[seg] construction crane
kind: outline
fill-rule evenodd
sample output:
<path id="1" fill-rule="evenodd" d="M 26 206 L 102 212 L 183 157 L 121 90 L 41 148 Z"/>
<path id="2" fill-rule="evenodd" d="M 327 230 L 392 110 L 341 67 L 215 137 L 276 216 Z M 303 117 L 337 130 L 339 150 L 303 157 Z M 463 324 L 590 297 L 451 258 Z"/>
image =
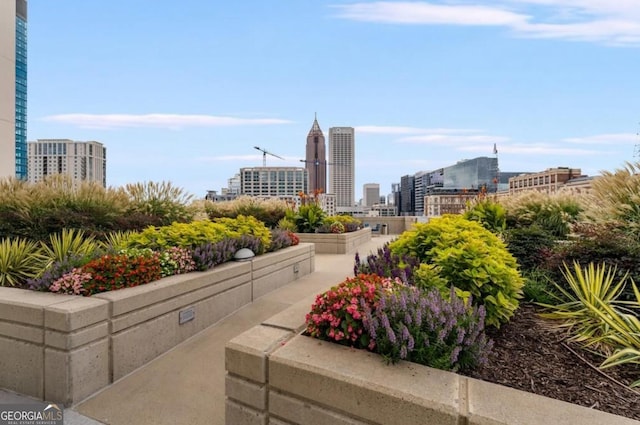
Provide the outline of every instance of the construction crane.
<path id="1" fill-rule="evenodd" d="M 283 160 L 285 159 L 281 157 L 268 151 L 257 146 L 254 146 L 255 149 L 261 151 L 263 154 L 263 167 L 266 167 L 266 158 L 267 154 Z"/>

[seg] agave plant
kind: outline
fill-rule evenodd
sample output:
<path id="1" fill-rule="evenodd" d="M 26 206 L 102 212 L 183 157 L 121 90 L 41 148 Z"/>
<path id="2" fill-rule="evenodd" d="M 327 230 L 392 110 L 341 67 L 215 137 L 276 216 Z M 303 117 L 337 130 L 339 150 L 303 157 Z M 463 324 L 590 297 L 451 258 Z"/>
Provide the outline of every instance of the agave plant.
<path id="1" fill-rule="evenodd" d="M 129 238 L 134 232 L 130 231 L 119 231 L 115 232 L 112 232 L 106 235 L 104 241 L 100 243 L 100 247 L 106 250 L 116 251 L 116 252 L 127 248 L 127 242 Z"/>
<path id="2" fill-rule="evenodd" d="M 555 288 L 559 291 L 562 302 L 555 305 L 540 304 L 551 311 L 542 314 L 543 317 L 562 320 L 564 322 L 559 326 L 568 328 L 573 335 L 570 339 L 590 345 L 597 345 L 603 341 L 602 337 L 608 332 L 608 326 L 602 319 L 601 309 L 611 309 L 615 306 L 628 312 L 627 303 L 617 300 L 622 292 L 628 275 L 626 274 L 616 282 L 616 267 L 607 267 L 604 263 L 597 266 L 591 263 L 583 269 L 578 262 L 573 262 L 573 271 L 564 263 L 563 275 L 570 289 L 566 289 L 554 282 Z M 600 345 L 599 349 L 607 349 Z"/>
<path id="3" fill-rule="evenodd" d="M 0 241 L 0 286 L 16 286 L 20 285 L 28 279 L 36 276 L 44 269 L 44 257 L 38 244 L 21 238 L 13 239 L 5 238 Z"/>
<path id="4" fill-rule="evenodd" d="M 615 350 L 601 365 L 602 369 L 625 364 L 633 364 L 640 365 L 640 321 L 637 314 L 621 312 L 600 301 L 597 305 L 588 305 L 592 310 L 605 324 L 609 326 L 609 330 L 602 336 L 601 340 L 614 346 Z M 634 282 L 632 281 L 633 288 L 636 299 L 633 306 L 640 309 L 640 292 Z M 640 386 L 640 378 L 631 384 L 632 387 Z"/>
<path id="5" fill-rule="evenodd" d="M 61 261 L 70 256 L 91 257 L 98 248 L 98 243 L 95 241 L 93 236 L 86 236 L 82 230 L 67 229 L 63 229 L 62 232 L 50 235 L 49 244 L 42 243 L 42 250 L 47 259 L 47 265 L 57 261 Z"/>

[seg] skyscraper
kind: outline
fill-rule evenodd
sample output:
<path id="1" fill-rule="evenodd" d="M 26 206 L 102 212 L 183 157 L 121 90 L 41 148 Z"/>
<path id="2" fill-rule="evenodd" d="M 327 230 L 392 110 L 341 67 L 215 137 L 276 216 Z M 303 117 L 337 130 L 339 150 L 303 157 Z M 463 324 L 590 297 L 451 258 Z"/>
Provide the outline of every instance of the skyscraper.
<path id="1" fill-rule="evenodd" d="M 2 0 L 0 4 L 0 177 L 17 177 L 23 179 L 27 179 L 27 149 L 26 144 L 27 116 L 27 0 Z"/>
<path id="2" fill-rule="evenodd" d="M 375 204 L 380 204 L 380 187 L 378 183 L 368 183 L 363 185 L 363 206 L 371 207 Z"/>
<path id="3" fill-rule="evenodd" d="M 88 181 L 99 183 L 106 188 L 106 148 L 100 143 L 95 141 L 79 142 L 66 139 L 38 139 L 37 142 L 28 142 L 28 181 L 35 183 L 51 175 L 58 174 L 68 175 L 75 184 Z"/>
<path id="4" fill-rule="evenodd" d="M 305 161 L 309 179 L 309 189 L 310 193 L 326 193 L 326 174 L 327 166 L 325 140 L 322 130 L 320 128 L 316 117 L 310 130 L 307 137 L 306 148 L 306 156 Z"/>
<path id="5" fill-rule="evenodd" d="M 339 213 L 341 208 L 352 208 L 355 204 L 355 135 L 354 128 L 350 127 L 333 127 L 329 129 L 329 161 L 330 165 L 329 192 L 336 195 L 336 207 Z"/>

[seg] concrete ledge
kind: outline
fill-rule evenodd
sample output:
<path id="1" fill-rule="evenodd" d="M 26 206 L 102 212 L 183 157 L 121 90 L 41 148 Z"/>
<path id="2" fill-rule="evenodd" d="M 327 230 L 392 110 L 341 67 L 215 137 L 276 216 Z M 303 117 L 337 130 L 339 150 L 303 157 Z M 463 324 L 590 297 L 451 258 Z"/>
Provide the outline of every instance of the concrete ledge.
<path id="1" fill-rule="evenodd" d="M 371 228 L 364 228 L 357 231 L 339 234 L 326 233 L 296 233 L 301 242 L 315 244 L 315 252 L 325 254 L 345 254 L 355 252 L 359 246 L 371 240 Z"/>
<path id="2" fill-rule="evenodd" d="M 74 404 L 129 373 L 264 294 L 314 271 L 314 245 L 300 244 L 244 262 L 226 263 L 210 271 L 173 276 L 145 285 L 101 294 L 91 297 L 81 297 L 0 287 L 0 387 L 26 395 L 66 405 Z M 243 392 L 253 387 L 245 384 Z"/>
<path id="3" fill-rule="evenodd" d="M 611 414 L 408 362 L 386 365 L 378 355 L 299 335 L 291 330 L 300 329 L 305 320 L 301 304 L 297 304 L 230 341 L 226 350 L 227 379 L 226 398 L 226 424 L 231 425 L 262 423 L 296 425 L 384 425 L 388 424 L 407 425 L 429 424 L 438 425 L 537 425 L 542 424 L 565 425 L 639 425 L 638 421 Z M 268 398 L 264 408 L 259 407 L 264 394 Z"/>

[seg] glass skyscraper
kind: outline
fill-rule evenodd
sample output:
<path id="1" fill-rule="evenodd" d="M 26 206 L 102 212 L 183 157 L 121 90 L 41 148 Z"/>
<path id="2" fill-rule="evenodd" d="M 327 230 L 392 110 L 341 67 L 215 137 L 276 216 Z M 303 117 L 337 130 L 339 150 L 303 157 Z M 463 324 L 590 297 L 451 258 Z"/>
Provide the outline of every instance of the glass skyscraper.
<path id="1" fill-rule="evenodd" d="M 16 55 L 15 62 L 15 163 L 16 178 L 24 180 L 27 179 L 28 160 L 27 155 L 27 4 L 26 0 L 16 0 L 16 23 L 15 46 Z"/>

